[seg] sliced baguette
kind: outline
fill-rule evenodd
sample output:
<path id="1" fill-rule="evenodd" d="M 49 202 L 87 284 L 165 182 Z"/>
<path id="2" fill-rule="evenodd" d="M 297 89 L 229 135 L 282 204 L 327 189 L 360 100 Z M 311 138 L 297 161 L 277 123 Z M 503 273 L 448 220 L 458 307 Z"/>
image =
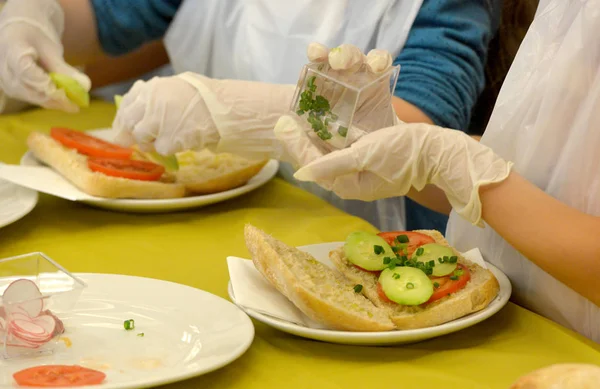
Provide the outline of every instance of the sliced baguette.
<path id="1" fill-rule="evenodd" d="M 305 314 L 315 321 L 323 324 L 332 329 L 347 331 L 384 331 L 394 329 L 394 325 L 390 319 L 386 310 L 378 308 L 361 294 L 354 291 L 354 284 L 333 270 L 322 264 L 308 254 L 297 249 L 286 245 L 253 226 L 247 225 L 245 229 L 245 241 L 255 266 L 270 283 L 281 293 L 285 296 Z"/>
<path id="2" fill-rule="evenodd" d="M 91 171 L 88 167 L 86 156 L 78 153 L 73 149 L 66 148 L 49 136 L 39 132 L 33 132 L 28 136 L 27 143 L 29 148 L 37 159 L 54 169 L 74 185 L 86 193 L 94 196 L 108 198 L 155 199 L 178 198 L 185 196 L 185 186 L 180 184 L 136 180 L 114 177 Z"/>
<path id="3" fill-rule="evenodd" d="M 455 253 L 459 262 L 468 267 L 471 273 L 471 280 L 467 283 L 466 287 L 455 293 L 429 304 L 425 307 L 417 306 L 404 306 L 384 301 L 379 296 L 377 289 L 378 277 L 371 273 L 358 269 L 349 262 L 344 254 L 343 247 L 330 252 L 330 259 L 339 271 L 354 284 L 359 284 L 363 285 L 362 293 L 377 306 L 386 311 L 398 329 L 412 329 L 430 327 L 448 322 L 485 308 L 497 295 L 499 290 L 499 283 L 490 271 L 466 260 L 459 252 L 449 245 L 440 232 L 432 230 L 419 230 L 418 232 L 431 236 L 437 243 L 451 248 Z"/>
<path id="4" fill-rule="evenodd" d="M 191 194 L 208 194 L 220 192 L 236 188 L 243 185 L 254 176 L 260 172 L 267 162 L 266 160 L 258 161 L 251 160 L 229 153 L 214 153 L 206 149 L 199 151 L 186 151 L 177 155 L 180 167 L 176 174 L 176 178 L 177 182 L 185 185 L 187 192 Z"/>

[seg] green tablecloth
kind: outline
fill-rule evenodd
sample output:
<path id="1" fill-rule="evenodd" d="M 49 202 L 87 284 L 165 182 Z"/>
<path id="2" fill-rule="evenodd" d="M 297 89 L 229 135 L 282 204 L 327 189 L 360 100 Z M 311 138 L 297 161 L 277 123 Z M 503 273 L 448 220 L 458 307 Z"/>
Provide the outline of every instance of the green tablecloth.
<path id="1" fill-rule="evenodd" d="M 43 251 L 73 272 L 117 273 L 164 279 L 192 286 L 226 297 L 228 275 L 225 257 L 229 255 L 247 256 L 242 234 L 244 224 L 250 222 L 292 245 L 300 245 L 342 240 L 355 229 L 373 229 L 367 223 L 343 213 L 317 198 L 276 178 L 263 187 L 243 197 L 205 208 L 180 213 L 156 215 L 137 215 L 109 212 L 41 194 L 36 208 L 25 218 L 0 230 L 0 258 L 35 251 Z M 216 372 L 170 386 L 176 388 L 321 388 L 347 388 L 394 387 L 432 389 L 505 388 L 520 375 L 545 365 L 561 362 L 583 362 L 600 363 L 600 346 L 522 308 L 510 304 L 495 316 L 476 326 L 448 336 L 412 345 L 387 348 L 353 347 L 321 343 L 293 337 L 255 322 L 256 338 L 250 350 L 236 362 Z M 52 126 L 64 126 L 82 129 L 109 127 L 115 110 L 111 104 L 94 102 L 90 108 L 77 115 L 40 110 L 0 117 L 0 161 L 15 164 L 26 150 L 24 140 L 30 130 L 47 130 Z"/>

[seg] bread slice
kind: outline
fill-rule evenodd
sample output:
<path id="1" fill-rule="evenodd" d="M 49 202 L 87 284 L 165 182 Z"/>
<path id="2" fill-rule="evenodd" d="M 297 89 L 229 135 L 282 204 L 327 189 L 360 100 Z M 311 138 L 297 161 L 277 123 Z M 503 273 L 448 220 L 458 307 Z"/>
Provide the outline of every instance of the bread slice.
<path id="1" fill-rule="evenodd" d="M 262 274 L 278 291 L 284 295 L 305 314 L 315 321 L 323 324 L 332 329 L 347 331 L 384 331 L 394 329 L 394 325 L 385 309 L 378 308 L 360 293 L 354 291 L 355 284 L 346 279 L 335 271 L 322 264 L 308 254 L 288 246 L 255 227 L 246 224 L 245 231 L 245 241 L 255 266 Z"/>
<path id="2" fill-rule="evenodd" d="M 185 186 L 181 184 L 135 180 L 108 176 L 101 173 L 91 171 L 88 167 L 86 156 L 78 153 L 76 150 L 65 147 L 49 136 L 39 132 L 33 132 L 28 136 L 27 143 L 29 148 L 36 158 L 57 171 L 75 186 L 86 193 L 97 197 L 110 198 L 156 199 L 179 198 L 185 196 Z"/>
<path id="3" fill-rule="evenodd" d="M 576 363 L 564 363 L 551 365 L 534 371 L 519 378 L 509 389 L 596 389 L 600 387 L 600 366 L 590 364 Z"/>
<path id="4" fill-rule="evenodd" d="M 200 151 L 188 151 L 176 154 L 180 166 L 178 171 L 175 173 L 177 182 L 185 185 L 187 192 L 191 194 L 208 194 L 220 192 L 236 188 L 243 185 L 254 176 L 260 172 L 267 162 L 266 160 L 258 161 L 251 160 L 229 153 L 214 153 L 207 149 Z"/>
<path id="5" fill-rule="evenodd" d="M 404 306 L 382 300 L 379 296 L 377 290 L 378 277 L 374 274 L 357 269 L 352 263 L 348 261 L 344 254 L 343 247 L 330 252 L 330 259 L 339 271 L 354 284 L 359 284 L 363 285 L 362 293 L 377 306 L 386 311 L 398 329 L 409 329 L 424 328 L 446 323 L 485 308 L 497 295 L 499 291 L 498 281 L 490 271 L 466 260 L 459 252 L 449 245 L 440 232 L 432 230 L 418 230 L 418 232 L 431 236 L 437 243 L 451 248 L 458 258 L 458 262 L 468 267 L 471 273 L 471 279 L 464 288 L 459 291 L 425 306 Z"/>

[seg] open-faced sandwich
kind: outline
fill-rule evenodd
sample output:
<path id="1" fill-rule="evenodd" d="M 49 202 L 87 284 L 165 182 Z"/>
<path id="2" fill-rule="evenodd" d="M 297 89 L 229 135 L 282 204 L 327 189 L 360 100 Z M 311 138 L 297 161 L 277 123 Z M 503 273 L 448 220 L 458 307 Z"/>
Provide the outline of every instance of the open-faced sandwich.
<path id="1" fill-rule="evenodd" d="M 498 281 L 490 271 L 465 259 L 459 252 L 450 246 L 438 231 L 393 232 L 376 234 L 364 232 L 351 233 L 342 247 L 329 253 L 335 269 L 330 268 L 303 251 L 286 245 L 253 226 L 245 227 L 245 241 L 255 266 L 263 276 L 305 314 L 312 319 L 336 330 L 355 331 L 381 331 L 430 327 L 448 322 L 485 308 L 499 293 Z"/>
<path id="2" fill-rule="evenodd" d="M 62 128 L 52 128 L 49 135 L 39 132 L 32 132 L 27 139 L 28 147 L 37 159 L 54 169 L 79 189 L 93 196 L 108 198 L 153 199 L 179 198 L 190 195 L 201 195 L 220 192 L 242 186 L 262 169 L 267 161 L 253 161 L 228 153 L 214 153 L 208 150 L 183 152 L 169 157 L 162 156 L 154 152 L 143 152 L 136 147 L 125 148 L 78 131 Z"/>

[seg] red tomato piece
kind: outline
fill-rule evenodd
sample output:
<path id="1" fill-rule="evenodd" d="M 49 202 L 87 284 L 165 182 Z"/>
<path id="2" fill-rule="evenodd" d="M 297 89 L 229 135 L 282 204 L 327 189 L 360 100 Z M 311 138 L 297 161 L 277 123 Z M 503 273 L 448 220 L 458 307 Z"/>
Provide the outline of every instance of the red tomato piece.
<path id="1" fill-rule="evenodd" d="M 377 286 L 377 290 L 379 298 L 385 302 L 392 303 L 396 304 L 396 303 L 389 299 L 383 290 L 383 289 L 380 283 L 378 281 Z"/>
<path id="2" fill-rule="evenodd" d="M 406 235 L 409 240 L 407 244 L 407 252 L 403 253 L 410 258 L 415 250 L 419 247 L 425 244 L 431 243 L 435 243 L 435 240 L 431 237 L 427 235 L 421 233 L 409 231 L 395 231 L 391 232 L 382 232 L 378 234 L 381 237 L 391 246 L 398 246 L 398 242 L 395 240 L 397 236 L 402 235 Z"/>
<path id="3" fill-rule="evenodd" d="M 96 385 L 102 383 L 106 377 L 105 373 L 75 365 L 71 366 L 63 365 L 48 365 L 44 366 L 38 366 L 19 371 L 12 375 L 18 385 L 22 386 L 45 387 L 70 387 L 90 385 Z"/>
<path id="4" fill-rule="evenodd" d="M 364 269 L 359 266 L 355 265 L 352 265 L 356 268 L 362 271 L 374 274 L 375 275 L 378 277 L 381 273 L 381 271 L 371 271 Z"/>
<path id="5" fill-rule="evenodd" d="M 458 264 L 457 270 L 462 270 L 462 274 L 458 278 L 457 280 L 452 280 L 450 275 L 442 277 L 430 277 L 434 283 L 434 293 L 430 298 L 425 304 L 433 302 L 449 295 L 456 292 L 465 287 L 470 279 L 470 272 L 468 268 L 462 264 Z M 435 288 L 435 283 L 437 283 L 439 287 Z"/>
<path id="6" fill-rule="evenodd" d="M 148 161 L 131 160 L 108 158 L 88 157 L 88 166 L 92 171 L 101 173 L 109 176 L 146 181 L 158 181 L 165 172 L 165 167 Z"/>
<path id="7" fill-rule="evenodd" d="M 89 156 L 123 159 L 129 159 L 133 153 L 133 149 L 125 148 L 86 134 L 82 132 L 64 128 L 52 128 L 50 133 L 51 137 L 66 147 L 74 149 L 80 153 Z"/>

